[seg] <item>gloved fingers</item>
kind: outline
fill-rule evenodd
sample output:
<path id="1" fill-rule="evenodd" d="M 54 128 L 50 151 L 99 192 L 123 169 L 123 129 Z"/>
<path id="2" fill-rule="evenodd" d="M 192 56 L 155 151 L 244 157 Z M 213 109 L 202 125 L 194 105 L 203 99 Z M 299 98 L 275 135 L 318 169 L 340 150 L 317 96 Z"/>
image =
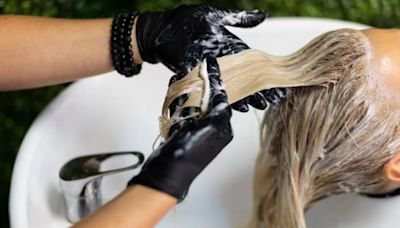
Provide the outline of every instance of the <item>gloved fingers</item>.
<path id="1" fill-rule="evenodd" d="M 168 86 L 170 86 L 177 81 L 181 79 L 189 73 L 189 71 L 187 71 L 187 67 L 183 67 L 179 66 L 176 71 L 176 74 L 174 75 L 170 78 Z"/>
<path id="2" fill-rule="evenodd" d="M 170 86 L 174 83 L 179 80 L 178 75 L 173 75 L 170 79 L 168 85 L 169 86 Z"/>
<path id="3" fill-rule="evenodd" d="M 269 89 L 263 90 L 247 97 L 241 100 L 236 102 L 231 105 L 234 110 L 241 112 L 247 112 L 249 109 L 248 105 L 250 105 L 257 109 L 263 110 L 268 107 L 268 103 L 274 104 L 275 105 L 280 104 L 285 97 L 286 95 L 286 89 L 282 88 L 272 88 L 274 89 Z"/>
<path id="4" fill-rule="evenodd" d="M 188 124 L 190 124 L 197 120 L 199 118 L 193 117 L 189 117 L 178 122 L 171 126 L 168 133 L 168 137 L 170 136 L 177 131 L 178 131 L 184 126 Z M 200 112 L 199 108 L 197 107 L 186 107 L 182 109 L 180 115 L 182 117 L 187 117 L 190 115 L 194 112 Z"/>
<path id="5" fill-rule="evenodd" d="M 237 27 L 248 28 L 256 26 L 262 22 L 263 22 L 266 17 L 267 17 L 267 13 L 265 11 L 259 10 L 248 11 L 242 10 L 218 10 L 218 14 L 220 15 L 222 24 L 225 25 L 233 26 Z"/>
<path id="6" fill-rule="evenodd" d="M 286 97 L 286 89 L 284 88 L 271 88 L 273 89 L 269 89 L 261 91 L 260 91 L 268 102 L 275 105 L 278 104 L 280 104 L 282 100 Z"/>
<path id="7" fill-rule="evenodd" d="M 250 96 L 249 97 L 249 105 L 253 106 L 255 108 L 261 110 L 265 110 L 263 109 L 267 108 L 268 104 L 267 100 L 265 98 L 262 94 L 263 93 L 258 92 Z"/>
<path id="8" fill-rule="evenodd" d="M 209 83 L 209 91 L 210 91 L 208 103 L 207 110 L 203 117 L 202 121 L 208 121 L 205 119 L 214 119 L 218 116 L 222 116 L 229 121 L 231 115 L 231 111 L 229 106 L 226 92 L 224 89 L 220 76 L 220 70 L 216 58 L 212 57 L 207 57 L 203 62 L 200 69 L 201 73 L 205 75 L 208 79 Z M 184 126 L 195 121 L 199 120 L 199 116 L 192 118 L 189 116 L 195 113 L 200 113 L 201 111 L 199 107 L 186 107 L 181 109 L 179 115 L 181 117 L 190 117 L 180 121 L 172 126 L 169 131 L 169 136 L 180 129 Z M 180 96 L 171 103 L 170 108 L 170 115 L 173 115 L 176 110 L 181 107 L 188 98 L 188 94 L 187 96 L 186 93 L 184 97 Z"/>
<path id="9" fill-rule="evenodd" d="M 247 45 L 238 38 L 226 30 L 223 33 L 223 41 L 219 40 L 211 36 L 207 37 L 202 37 L 202 40 L 199 40 L 198 43 L 199 44 L 196 48 L 192 48 L 186 51 L 191 54 L 187 56 L 185 57 L 181 64 L 183 65 L 180 68 L 182 72 L 184 71 L 189 72 L 205 59 L 208 57 L 220 57 L 241 52 L 242 50 L 249 49 Z"/>
<path id="10" fill-rule="evenodd" d="M 220 55 L 216 57 L 238 53 L 244 50 L 250 49 L 248 48 L 250 47 L 246 44 L 239 38 L 235 35 L 233 34 L 225 28 L 222 28 L 223 35 L 225 39 L 224 38 L 224 42 L 222 46 Z"/>
<path id="11" fill-rule="evenodd" d="M 194 51 L 190 50 L 187 52 L 193 54 L 189 56 L 184 58 L 182 62 L 180 63 L 182 66 L 178 68 L 180 69 L 179 72 L 181 76 L 178 78 L 180 79 L 184 77 L 186 75 L 192 70 L 201 62 L 204 57 L 204 54 L 207 54 L 207 52 L 204 48 L 204 50 L 196 50 Z"/>
<path id="12" fill-rule="evenodd" d="M 203 66 L 206 65 L 206 68 L 208 76 L 209 81 L 210 93 L 210 99 L 208 105 L 208 109 L 209 113 L 217 113 L 225 111 L 226 109 L 230 109 L 226 92 L 224 89 L 220 75 L 220 71 L 218 63 L 216 58 L 212 57 L 207 57 Z"/>
<path id="13" fill-rule="evenodd" d="M 184 55 L 182 60 L 179 64 L 178 70 L 180 75 L 179 79 L 182 78 L 187 74 L 200 63 L 208 56 L 217 56 L 219 53 L 219 49 L 221 45 L 217 39 L 211 34 L 202 34 L 195 42 L 195 44 L 189 45 L 185 51 L 185 55 Z"/>
<path id="14" fill-rule="evenodd" d="M 183 94 L 172 101 L 169 107 L 169 113 L 170 117 L 173 116 L 176 111 L 182 107 L 185 102 L 186 102 L 188 98 L 188 94 Z M 170 127 L 168 134 L 168 136 L 172 135 L 172 134 L 180 129 L 186 124 L 190 123 L 194 120 L 193 118 L 189 118 L 178 122 Z M 181 109 L 179 115 L 181 117 L 186 117 L 190 115 L 195 112 L 200 112 L 199 108 L 195 107 L 186 107 L 182 109 Z M 169 86 L 177 81 L 181 79 L 182 75 L 177 74 L 177 75 L 172 76 L 169 82 Z"/>
<path id="15" fill-rule="evenodd" d="M 238 101 L 232 104 L 231 105 L 232 109 L 233 109 L 240 112 L 248 112 L 249 110 L 249 108 L 247 104 L 248 104 L 248 98 L 244 98 L 244 99 Z"/>
<path id="16" fill-rule="evenodd" d="M 227 55 L 238 53 L 249 48 L 245 43 L 224 27 L 220 27 L 217 30 L 220 32 L 217 34 L 204 34 L 196 40 L 196 44 L 191 46 L 187 48 L 186 53 L 181 62 L 177 72 L 181 75 L 177 78 L 181 78 L 193 69 L 207 57 L 221 57 Z M 223 37 L 218 36 L 219 33 Z"/>
<path id="17" fill-rule="evenodd" d="M 171 117 L 187 100 L 188 98 L 188 96 L 187 94 L 183 94 L 172 101 L 169 107 L 169 113 Z M 180 72 L 176 74 L 171 77 L 168 85 L 170 86 L 177 81 L 183 78 L 187 73 L 183 72 L 184 70 L 183 68 L 182 71 L 178 71 Z"/>
<path id="18" fill-rule="evenodd" d="M 172 101 L 169 107 L 169 112 L 170 116 L 174 115 L 175 112 L 181 108 L 179 107 L 182 107 L 184 103 L 188 100 L 188 96 L 187 94 L 183 94 Z"/>
<path id="19" fill-rule="evenodd" d="M 182 109 L 181 110 L 179 114 L 180 117 L 187 117 L 193 114 L 194 113 L 199 113 L 201 111 L 199 107 L 185 107 Z"/>

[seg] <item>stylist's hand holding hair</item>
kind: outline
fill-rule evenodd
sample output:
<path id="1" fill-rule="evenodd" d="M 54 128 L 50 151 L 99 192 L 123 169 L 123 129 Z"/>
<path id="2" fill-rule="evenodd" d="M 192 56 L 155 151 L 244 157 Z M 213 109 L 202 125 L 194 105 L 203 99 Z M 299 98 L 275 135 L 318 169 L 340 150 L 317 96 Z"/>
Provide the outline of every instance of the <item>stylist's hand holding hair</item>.
<path id="1" fill-rule="evenodd" d="M 207 58 L 202 65 L 207 68 L 210 85 L 210 99 L 207 111 L 197 118 L 185 121 L 182 128 L 175 131 L 147 160 L 139 174 L 131 179 L 125 192 L 95 213 L 77 224 L 78 227 L 152 227 L 179 201 L 184 199 L 192 182 L 222 150 L 234 138 L 230 122 L 231 112 L 226 93 L 221 82 L 218 64 L 215 58 Z"/>
<path id="2" fill-rule="evenodd" d="M 246 28 L 254 27 L 264 21 L 266 17 L 266 13 L 260 10 L 250 11 L 238 11 L 219 9 L 206 5 L 184 5 L 175 9 L 162 12 L 147 12 L 139 15 L 136 25 L 136 38 L 141 57 L 145 61 L 151 63 L 161 62 L 177 74 L 171 79 L 171 83 L 182 78 L 185 75 L 206 57 L 220 57 L 225 55 L 234 54 L 249 48 L 245 43 L 236 36 L 227 30 L 224 26 L 232 26 Z M 276 103 L 285 95 L 273 89 L 271 90 L 265 90 L 248 97 L 232 105 L 235 110 L 242 111 L 248 111 L 248 104 L 260 109 L 265 109 L 267 106 L 267 102 Z M 171 113 L 173 113 L 184 101 L 188 97 L 184 96 L 177 99 L 171 106 Z"/>
<path id="3" fill-rule="evenodd" d="M 151 63 L 161 62 L 173 71 L 181 76 L 186 74 L 207 56 L 218 57 L 229 54 L 237 53 L 249 47 L 246 44 L 224 27 L 227 25 L 242 27 L 253 27 L 259 24 L 265 19 L 266 15 L 263 11 L 236 11 L 217 9 L 207 5 L 183 5 L 175 9 L 161 12 L 146 12 L 139 15 L 136 26 L 137 36 L 137 41 L 141 56 L 144 61 Z"/>
<path id="4" fill-rule="evenodd" d="M 232 139 L 233 135 L 230 122 L 231 114 L 231 109 L 228 103 L 226 93 L 221 83 L 219 67 L 215 58 L 207 58 L 201 66 L 206 67 L 210 83 L 210 98 L 207 112 L 200 114 L 201 116 L 190 119 L 183 120 L 184 124 L 180 124 L 181 128 L 175 130 L 167 140 L 152 154 L 143 167 L 141 173 L 129 182 L 130 185 L 139 184 L 153 188 L 173 196 L 179 200 L 183 199 L 187 192 L 191 183 L 197 176 L 221 151 Z"/>

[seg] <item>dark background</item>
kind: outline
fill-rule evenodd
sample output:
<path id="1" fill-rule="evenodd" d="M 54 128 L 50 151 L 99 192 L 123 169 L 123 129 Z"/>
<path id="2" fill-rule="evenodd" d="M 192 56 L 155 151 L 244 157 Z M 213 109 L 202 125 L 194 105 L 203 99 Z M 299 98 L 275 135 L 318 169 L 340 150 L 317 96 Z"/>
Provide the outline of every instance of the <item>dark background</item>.
<path id="1" fill-rule="evenodd" d="M 132 9 L 137 9 L 141 11 L 150 10 L 161 10 L 175 7 L 183 3 L 187 4 L 206 3 L 220 7 L 242 9 L 263 9 L 270 13 L 270 17 L 285 16 L 306 16 L 335 18 L 354 21 L 378 27 L 398 27 L 400 23 L 400 0 L 394 0 L 217 0 L 213 1 L 189 0 L 71 0 L 0 0 L 0 14 L 17 14 L 72 18 L 92 18 L 111 17 L 121 10 Z M 24 135 L 35 118 L 51 99 L 55 97 L 66 85 L 13 92 L 0 92 L 0 212 L 3 218 L 0 227 L 8 227 L 8 201 L 10 181 L 14 161 Z"/>

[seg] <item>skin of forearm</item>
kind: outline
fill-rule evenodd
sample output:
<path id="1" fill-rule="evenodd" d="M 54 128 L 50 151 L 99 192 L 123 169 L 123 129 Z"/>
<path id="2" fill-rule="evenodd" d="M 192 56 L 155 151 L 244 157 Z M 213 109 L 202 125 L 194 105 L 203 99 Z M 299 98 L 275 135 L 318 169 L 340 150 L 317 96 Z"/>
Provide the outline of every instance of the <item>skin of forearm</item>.
<path id="1" fill-rule="evenodd" d="M 164 216 L 170 209 L 174 207 L 177 202 L 175 198 L 165 193 L 140 185 L 136 185 L 127 188 L 126 190 L 117 197 L 91 215 L 74 225 L 75 228 L 98 227 L 107 228 L 116 227 L 120 228 L 141 227 L 141 228 L 154 227 Z"/>
<path id="2" fill-rule="evenodd" d="M 4 91 L 37 87 L 57 84 L 71 81 L 107 72 L 113 70 L 110 52 L 110 39 L 112 19 L 91 19 L 87 20 L 65 19 L 61 19 L 27 16 L 21 16 L 5 15 L 0 17 L 0 90 Z M 132 41 L 135 63 L 142 63 L 136 42 L 135 27 L 132 32 Z"/>

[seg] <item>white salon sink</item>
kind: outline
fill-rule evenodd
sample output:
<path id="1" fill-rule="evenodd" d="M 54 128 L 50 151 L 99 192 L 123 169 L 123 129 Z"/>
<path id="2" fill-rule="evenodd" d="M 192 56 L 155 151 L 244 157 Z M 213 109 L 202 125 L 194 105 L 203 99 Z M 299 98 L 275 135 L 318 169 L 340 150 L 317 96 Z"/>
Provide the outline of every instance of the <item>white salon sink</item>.
<path id="1" fill-rule="evenodd" d="M 33 124 L 24 139 L 15 164 L 12 180 L 10 203 L 10 216 L 12 226 L 18 228 L 66 227 L 70 225 L 66 219 L 58 179 L 58 172 L 62 165 L 70 159 L 82 155 L 113 151 L 136 150 L 144 152 L 147 156 L 152 150 L 152 144 L 158 134 L 158 118 L 169 78 L 173 74 L 162 66 L 145 64 L 141 75 L 127 80 L 114 72 L 76 82 L 63 91 L 41 114 Z M 245 224 L 250 215 L 252 174 L 254 162 L 258 149 L 258 124 L 255 112 L 251 111 L 245 114 L 235 112 L 233 116 L 234 140 L 196 180 L 191 187 L 188 197 L 163 219 L 158 227 L 219 227 L 236 227 Z M 346 195 L 328 199 L 317 204 L 306 216 L 310 228 L 353 227 L 399 227 L 400 221 L 398 215 L 400 207 L 400 197 L 388 200 L 374 200 L 354 195 Z M 252 47 L 277 55 L 287 54 L 296 50 L 321 33 L 338 28 L 365 28 L 365 26 L 348 22 L 319 19 L 295 18 L 278 18 L 268 20 L 256 28 L 250 30 L 240 29 L 230 29 Z M 105 199 L 110 199 L 123 189 L 127 181 L 136 171 L 126 173 L 105 179 L 103 183 Z"/>

